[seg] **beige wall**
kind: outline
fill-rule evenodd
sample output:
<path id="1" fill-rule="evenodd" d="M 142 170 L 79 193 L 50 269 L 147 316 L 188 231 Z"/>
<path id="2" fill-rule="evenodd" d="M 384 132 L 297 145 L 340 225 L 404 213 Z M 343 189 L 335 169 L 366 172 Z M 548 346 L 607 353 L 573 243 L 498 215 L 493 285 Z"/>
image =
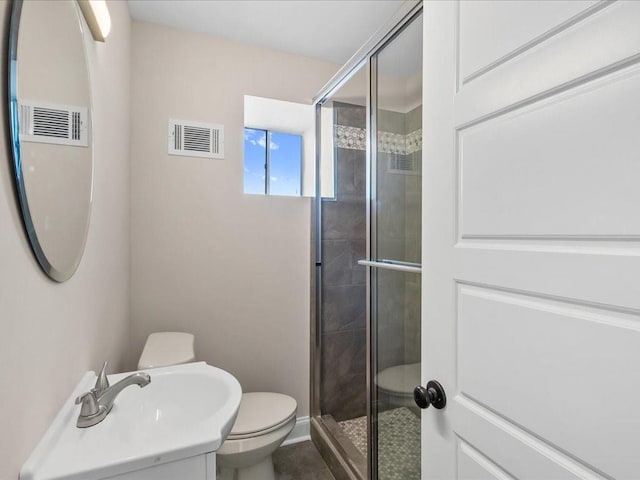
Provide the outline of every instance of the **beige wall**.
<path id="1" fill-rule="evenodd" d="M 310 199 L 243 195 L 243 94 L 307 103 L 339 67 L 320 61 L 145 23 L 133 22 L 132 61 L 132 303 L 133 341 L 130 366 L 134 366 L 147 335 L 152 331 L 181 330 L 196 334 L 197 357 L 236 375 L 245 391 L 268 390 L 292 394 L 299 403 L 298 416 L 308 415 L 309 379 L 309 355 Z M 169 117 L 225 124 L 225 160 L 167 156 L 167 121 Z"/>
<path id="2" fill-rule="evenodd" d="M 90 43 L 89 61 L 93 86 L 93 118 L 95 130 L 95 171 L 93 212 L 84 257 L 76 274 L 67 283 L 57 284 L 48 279 L 40 270 L 30 250 L 14 196 L 11 166 L 6 136 L 1 136 L 0 172 L 0 371 L 0 480 L 16 479 L 20 468 L 84 372 L 98 368 L 104 359 L 110 359 L 113 371 L 123 368 L 129 330 L 130 281 L 129 168 L 129 110 L 130 20 L 126 2 L 114 1 L 109 3 L 113 26 L 107 44 Z M 5 72 L 10 2 L 2 0 L 0 4 L 2 31 L 3 77 Z M 2 131 L 6 131 L 6 114 L 3 110 L 0 120 Z M 3 91 L 0 95 L 4 99 L 8 95 Z"/>

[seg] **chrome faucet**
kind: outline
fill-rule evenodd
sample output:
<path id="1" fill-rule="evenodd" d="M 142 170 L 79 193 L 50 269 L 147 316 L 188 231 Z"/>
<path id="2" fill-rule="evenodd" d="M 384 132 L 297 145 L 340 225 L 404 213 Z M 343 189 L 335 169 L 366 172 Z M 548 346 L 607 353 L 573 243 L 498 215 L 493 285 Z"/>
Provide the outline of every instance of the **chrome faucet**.
<path id="1" fill-rule="evenodd" d="M 115 399 L 122 390 L 127 387 L 134 384 L 143 388 L 151 382 L 151 378 L 147 373 L 139 372 L 132 374 L 110 387 L 106 372 L 107 361 L 105 362 L 97 379 L 95 387 L 76 398 L 75 403 L 81 405 L 80 414 L 77 421 L 77 427 L 84 428 L 95 425 L 103 420 L 111 410 Z"/>

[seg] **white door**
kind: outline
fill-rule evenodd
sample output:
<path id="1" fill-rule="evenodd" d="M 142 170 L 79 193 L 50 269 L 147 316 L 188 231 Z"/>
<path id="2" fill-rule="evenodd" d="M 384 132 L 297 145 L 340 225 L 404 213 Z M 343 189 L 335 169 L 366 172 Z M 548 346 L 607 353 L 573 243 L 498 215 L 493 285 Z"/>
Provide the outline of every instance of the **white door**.
<path id="1" fill-rule="evenodd" d="M 422 412 L 422 479 L 567 479 L 640 479 L 640 1 L 572 1 L 425 2 L 424 28 L 422 381 L 439 380 L 449 399 L 443 411 L 430 408 Z"/>

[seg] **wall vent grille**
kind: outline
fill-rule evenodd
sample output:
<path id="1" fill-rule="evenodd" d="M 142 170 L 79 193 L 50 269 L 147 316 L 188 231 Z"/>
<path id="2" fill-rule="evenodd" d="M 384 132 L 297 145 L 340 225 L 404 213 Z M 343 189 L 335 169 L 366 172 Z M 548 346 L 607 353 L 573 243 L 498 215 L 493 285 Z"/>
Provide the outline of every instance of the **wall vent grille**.
<path id="1" fill-rule="evenodd" d="M 88 147 L 88 111 L 86 107 L 63 105 L 31 101 L 21 101 L 19 105 L 19 120 L 20 142 L 26 142 L 45 143 L 84 147 Z"/>
<path id="2" fill-rule="evenodd" d="M 388 172 L 390 173 L 410 175 L 420 175 L 419 167 L 416 163 L 414 154 L 389 154 Z"/>
<path id="3" fill-rule="evenodd" d="M 208 124 L 181 120 L 169 119 L 168 137 L 168 154 L 173 155 L 187 156 L 224 159 L 224 125 Z"/>

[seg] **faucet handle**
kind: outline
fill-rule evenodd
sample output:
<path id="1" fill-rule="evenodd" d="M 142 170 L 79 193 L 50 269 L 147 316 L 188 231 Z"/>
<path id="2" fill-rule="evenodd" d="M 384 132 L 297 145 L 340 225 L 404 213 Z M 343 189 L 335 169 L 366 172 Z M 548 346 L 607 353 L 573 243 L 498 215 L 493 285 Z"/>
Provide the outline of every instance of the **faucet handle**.
<path id="1" fill-rule="evenodd" d="M 94 389 L 96 392 L 97 396 L 101 395 L 105 390 L 109 388 L 110 385 L 106 373 L 107 361 L 105 361 L 99 374 L 97 378 L 96 383 Z"/>
<path id="2" fill-rule="evenodd" d="M 80 414 L 81 417 L 91 416 L 97 414 L 99 411 L 99 405 L 96 397 L 96 393 L 93 389 L 76 398 L 75 405 L 82 404 Z"/>

